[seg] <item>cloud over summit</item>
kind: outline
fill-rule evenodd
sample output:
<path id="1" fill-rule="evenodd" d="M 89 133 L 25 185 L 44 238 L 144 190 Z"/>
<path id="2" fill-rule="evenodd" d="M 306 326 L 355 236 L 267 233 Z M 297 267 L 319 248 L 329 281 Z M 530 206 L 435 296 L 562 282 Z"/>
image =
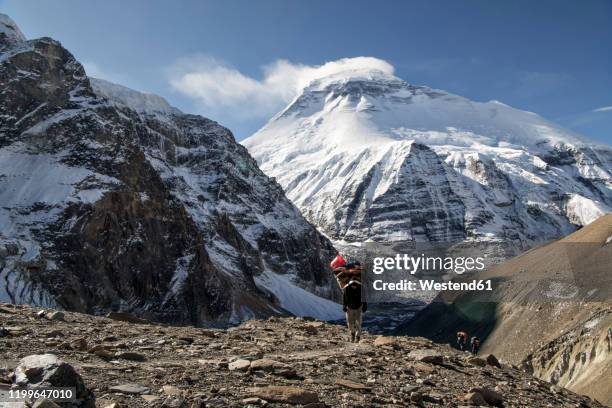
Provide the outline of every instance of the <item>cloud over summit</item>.
<path id="1" fill-rule="evenodd" d="M 261 118 L 270 117 L 299 94 L 302 89 L 314 80 L 328 76 L 344 73 L 348 75 L 355 72 L 378 71 L 389 74 L 394 74 L 394 67 L 386 61 L 371 57 L 363 57 L 345 58 L 315 66 L 300 64 L 281 59 L 262 67 L 262 77 L 258 79 L 244 74 L 227 63 L 209 56 L 196 56 L 180 60 L 169 70 L 169 82 L 173 89 L 193 99 L 203 113 L 213 116 L 223 111 L 227 114 L 228 110 L 236 118 Z"/>

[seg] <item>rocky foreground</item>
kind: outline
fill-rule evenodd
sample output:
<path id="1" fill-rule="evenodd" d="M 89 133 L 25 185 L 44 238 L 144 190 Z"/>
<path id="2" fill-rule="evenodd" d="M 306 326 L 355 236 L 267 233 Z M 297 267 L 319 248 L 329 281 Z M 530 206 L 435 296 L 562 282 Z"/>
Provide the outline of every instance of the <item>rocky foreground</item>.
<path id="1" fill-rule="evenodd" d="M 256 406 L 280 407 L 294 405 L 313 407 L 470 406 L 543 407 L 602 407 L 600 403 L 533 377 L 489 355 L 476 357 L 415 337 L 376 337 L 366 333 L 359 344 L 348 343 L 344 327 L 302 318 L 274 318 L 245 322 L 240 326 L 226 330 L 150 324 L 128 315 L 116 313 L 103 317 L 36 309 L 26 306 L 0 304 L 0 386 L 5 389 L 14 384 L 33 385 L 46 380 L 56 386 L 76 386 L 79 398 L 78 405 L 85 407 L 229 407 Z M 35 406 L 52 407 L 57 405 L 39 401 Z"/>

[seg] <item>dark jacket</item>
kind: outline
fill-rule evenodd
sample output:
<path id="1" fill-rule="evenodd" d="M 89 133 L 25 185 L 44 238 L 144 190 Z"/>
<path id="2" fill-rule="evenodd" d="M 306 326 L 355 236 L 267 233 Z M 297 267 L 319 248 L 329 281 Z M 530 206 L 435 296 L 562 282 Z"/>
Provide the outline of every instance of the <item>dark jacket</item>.
<path id="1" fill-rule="evenodd" d="M 363 308 L 365 312 L 365 309 L 364 305 L 367 303 L 362 302 L 361 295 L 361 286 L 359 285 L 355 288 L 352 287 L 352 285 L 348 285 L 343 292 L 343 308 L 349 308 L 354 310 L 359 308 Z"/>

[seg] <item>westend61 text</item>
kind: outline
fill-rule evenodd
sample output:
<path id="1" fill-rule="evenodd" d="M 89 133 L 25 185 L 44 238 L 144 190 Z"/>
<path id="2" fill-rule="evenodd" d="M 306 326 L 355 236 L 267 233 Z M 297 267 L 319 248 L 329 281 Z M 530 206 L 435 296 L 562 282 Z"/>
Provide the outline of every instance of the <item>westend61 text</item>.
<path id="1" fill-rule="evenodd" d="M 375 280 L 373 283 L 373 289 L 379 291 L 456 291 L 493 291 L 491 280 L 473 280 L 469 282 L 454 282 L 450 281 L 446 282 L 437 282 L 433 280 L 425 280 L 411 281 L 406 279 L 395 282 L 385 282 L 381 280 Z"/>

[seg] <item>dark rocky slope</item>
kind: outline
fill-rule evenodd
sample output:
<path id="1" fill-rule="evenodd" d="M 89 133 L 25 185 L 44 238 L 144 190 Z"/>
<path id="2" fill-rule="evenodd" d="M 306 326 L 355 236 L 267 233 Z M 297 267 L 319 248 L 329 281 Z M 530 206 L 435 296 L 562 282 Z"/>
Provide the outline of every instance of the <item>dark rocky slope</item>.
<path id="1" fill-rule="evenodd" d="M 161 98 L 98 81 L 94 89 L 82 66 L 58 41 L 48 38 L 27 41 L 8 17 L 2 15 L 0 35 L 0 300 L 50 306 L 94 314 L 106 310 L 127 310 L 159 320 L 197 324 L 225 324 L 249 317 L 291 312 L 320 314 L 323 318 L 338 312 L 327 299 L 336 296 L 326 266 L 333 253 L 333 246 L 306 221 L 284 195 L 281 187 L 262 173 L 244 147 L 236 143 L 230 131 L 211 120 L 175 110 Z M 287 302 L 292 296 L 301 302 Z"/>

